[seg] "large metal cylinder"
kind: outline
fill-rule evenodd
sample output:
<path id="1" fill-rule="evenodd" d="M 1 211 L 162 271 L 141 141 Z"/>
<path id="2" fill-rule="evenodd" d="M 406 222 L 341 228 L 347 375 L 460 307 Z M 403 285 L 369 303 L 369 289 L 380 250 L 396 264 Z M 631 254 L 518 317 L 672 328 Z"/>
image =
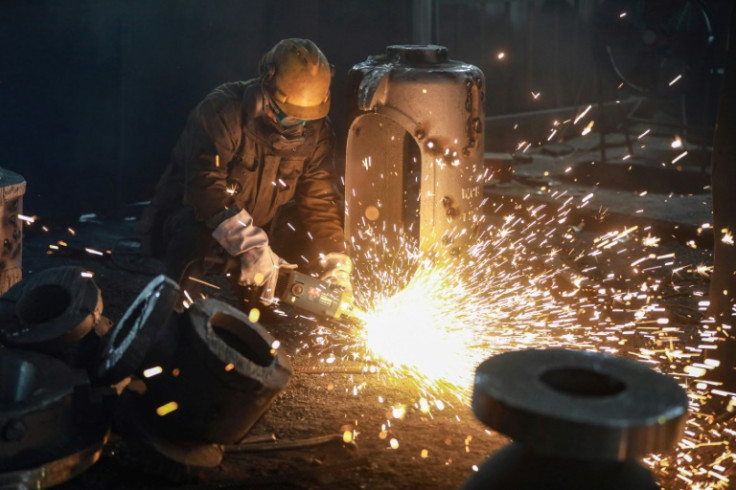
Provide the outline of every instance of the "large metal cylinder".
<path id="1" fill-rule="evenodd" d="M 0 298 L 0 342 L 11 347 L 39 351 L 53 355 L 64 353 L 90 332 L 101 319 L 103 306 L 101 292 L 92 278 L 86 276 L 84 268 L 76 266 L 62 266 L 44 270 L 26 278 L 15 285 Z"/>
<path id="2" fill-rule="evenodd" d="M 178 409 L 165 416 L 157 416 L 155 424 L 160 433 L 170 438 L 204 441 L 214 443 L 234 443 L 243 438 L 269 407 L 291 377 L 291 366 L 285 354 L 275 348 L 275 340 L 261 325 L 251 322 L 245 313 L 221 301 L 209 299 L 196 301 L 184 314 L 180 326 L 182 333 L 171 361 L 171 368 L 179 374 L 172 376 L 157 376 L 147 380 L 148 390 L 141 396 L 151 409 L 157 409 L 173 401 L 177 403 Z"/>
<path id="3" fill-rule="evenodd" d="M 477 367 L 472 404 L 476 417 L 489 427 L 512 438 L 514 442 L 489 458 L 464 485 L 465 490 L 488 488 L 512 488 L 519 490 L 546 488 L 587 488 L 641 490 L 659 488 L 651 474 L 636 461 L 644 455 L 666 451 L 674 447 L 683 434 L 688 408 L 688 396 L 675 380 L 632 360 L 598 353 L 558 349 L 530 350 L 503 353 L 487 360 Z"/>
<path id="4" fill-rule="evenodd" d="M 22 212 L 22 197 L 25 193 L 26 183 L 22 176 L 6 169 L 0 168 L 0 242 L 2 246 L 0 253 L 0 295 L 3 294 L 22 278 L 21 262 L 22 256 L 22 224 L 19 216 Z"/>
<path id="5" fill-rule="evenodd" d="M 286 354 L 278 350 L 276 341 L 261 325 L 251 322 L 245 313 L 216 299 L 198 300 L 181 315 L 174 310 L 180 288 L 166 276 L 157 276 L 140 294 L 112 330 L 102 351 L 99 373 L 101 379 L 114 383 L 130 375 L 134 379 L 123 393 L 124 401 L 130 412 L 123 415 L 137 425 L 136 429 L 167 441 L 208 444 L 232 443 L 241 439 L 267 410 L 277 395 L 286 385 L 291 375 L 291 368 Z M 181 462 L 177 455 L 167 453 L 167 457 Z"/>
<path id="6" fill-rule="evenodd" d="M 425 250 L 438 244 L 452 255 L 461 253 L 467 241 L 474 233 L 474 220 L 482 198 L 484 94 L 484 76 L 480 69 L 472 65 L 451 60 L 445 47 L 433 45 L 397 45 L 388 47 L 386 55 L 372 56 L 352 68 L 349 74 L 351 116 L 346 151 L 346 239 L 356 252 L 352 255 L 360 262 L 360 249 L 369 245 L 376 233 L 389 241 L 403 232 Z"/>

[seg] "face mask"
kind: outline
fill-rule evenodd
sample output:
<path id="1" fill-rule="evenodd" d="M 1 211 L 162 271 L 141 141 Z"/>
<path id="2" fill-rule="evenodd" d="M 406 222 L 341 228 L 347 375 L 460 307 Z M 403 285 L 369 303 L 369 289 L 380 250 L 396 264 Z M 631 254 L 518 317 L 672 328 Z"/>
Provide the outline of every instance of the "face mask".
<path id="1" fill-rule="evenodd" d="M 305 126 L 307 121 L 295 118 L 284 113 L 273 101 L 269 104 L 276 119 L 282 126 L 286 127 L 301 126 Z"/>

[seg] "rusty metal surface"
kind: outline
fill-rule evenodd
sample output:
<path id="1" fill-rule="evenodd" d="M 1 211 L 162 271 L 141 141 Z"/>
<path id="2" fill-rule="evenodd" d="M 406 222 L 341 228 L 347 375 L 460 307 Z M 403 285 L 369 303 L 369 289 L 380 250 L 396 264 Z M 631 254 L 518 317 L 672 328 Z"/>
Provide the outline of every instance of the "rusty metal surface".
<path id="1" fill-rule="evenodd" d="M 23 196 L 26 190 L 26 182 L 22 176 L 6 169 L 0 167 L 0 242 L 3 246 L 0 250 L 0 294 L 4 293 L 22 278 L 21 264 L 22 260 L 22 223 L 19 216 L 23 211 Z"/>
<path id="2" fill-rule="evenodd" d="M 346 172 L 346 233 L 349 242 L 358 247 L 369 240 L 360 232 L 365 229 L 379 231 L 399 229 L 411 234 L 424 249 L 441 242 L 446 250 L 459 254 L 463 250 L 462 229 L 466 237 L 472 234 L 473 218 L 482 198 L 484 75 L 476 66 L 449 59 L 446 47 L 432 45 L 387 47 L 387 55 L 370 57 L 352 68 L 349 75 L 351 120 L 347 143 Z"/>
<path id="3" fill-rule="evenodd" d="M 163 275 L 159 275 L 149 282 L 131 304 L 109 334 L 101 351 L 98 377 L 108 383 L 116 383 L 135 373 L 140 377 L 144 377 L 140 371 L 165 361 L 174 345 L 166 340 L 174 327 L 176 322 L 174 309 L 180 294 L 180 288 L 174 281 Z"/>
<path id="4" fill-rule="evenodd" d="M 536 350 L 532 349 L 501 354 L 484 361 L 477 369 L 472 403 L 474 413 L 480 421 L 538 453 L 582 460 L 621 461 L 667 450 L 673 447 L 682 436 L 688 408 L 688 396 L 674 379 L 656 372 L 635 361 L 598 353 L 557 349 Z"/>

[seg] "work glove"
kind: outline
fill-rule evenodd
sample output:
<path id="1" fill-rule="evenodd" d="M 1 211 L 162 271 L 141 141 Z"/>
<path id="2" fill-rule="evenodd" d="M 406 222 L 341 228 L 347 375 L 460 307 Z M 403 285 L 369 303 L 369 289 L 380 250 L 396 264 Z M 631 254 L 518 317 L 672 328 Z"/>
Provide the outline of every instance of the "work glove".
<path id="1" fill-rule="evenodd" d="M 279 274 L 279 269 L 296 269 L 297 265 L 288 263 L 274 253 L 270 246 L 266 244 L 249 249 L 240 255 L 240 275 L 238 279 L 238 283 L 244 286 L 254 286 L 260 288 L 260 301 L 265 304 L 269 304 L 273 303 L 277 283 Z"/>
<path id="2" fill-rule="evenodd" d="M 254 225 L 252 217 L 247 211 L 241 210 L 235 215 L 222 221 L 212 233 L 213 238 L 233 257 L 238 257 L 240 261 L 240 274 L 237 281 L 241 286 L 256 287 L 261 288 L 260 301 L 265 304 L 271 304 L 274 297 L 279 268 L 296 269 L 296 265 L 288 263 L 276 255 L 270 247 L 268 237 L 264 230 Z"/>
<path id="3" fill-rule="evenodd" d="M 323 268 L 323 272 L 320 278 L 332 285 L 341 287 L 344 292 L 341 299 L 337 316 L 359 317 L 362 311 L 355 303 L 355 299 L 352 286 L 351 275 L 353 268 L 353 264 L 349 256 L 342 253 L 329 253 L 322 258 L 320 262 Z"/>
<path id="4" fill-rule="evenodd" d="M 352 295 L 353 291 L 351 279 L 351 274 L 353 270 L 353 265 L 350 257 L 342 253 L 333 252 L 325 255 L 320 261 L 323 272 L 320 278 L 332 285 L 341 287 L 344 291 Z"/>

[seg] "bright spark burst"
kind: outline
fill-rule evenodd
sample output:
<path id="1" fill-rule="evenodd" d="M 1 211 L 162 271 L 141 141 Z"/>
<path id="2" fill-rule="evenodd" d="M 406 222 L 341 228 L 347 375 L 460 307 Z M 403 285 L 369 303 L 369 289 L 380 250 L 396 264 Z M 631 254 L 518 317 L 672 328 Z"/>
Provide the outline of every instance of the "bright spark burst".
<path id="1" fill-rule="evenodd" d="M 647 234 L 647 236 L 642 239 L 642 245 L 645 247 L 658 247 L 660 242 L 660 238 Z"/>
<path id="2" fill-rule="evenodd" d="M 474 328 L 467 328 L 468 302 L 468 291 L 459 281 L 453 280 L 449 268 L 436 268 L 426 262 L 416 272 L 407 286 L 393 296 L 378 299 L 372 311 L 364 318 L 366 326 L 364 330 L 366 346 L 372 352 L 380 353 L 381 358 L 391 364 L 408 367 L 433 380 L 443 379 L 459 385 L 467 384 L 468 374 L 474 371 L 476 359 L 467 355 L 467 346 L 473 344 Z M 452 366 L 436 360 L 448 356 L 460 363 Z"/>
<path id="3" fill-rule="evenodd" d="M 667 289 L 674 286 L 661 279 L 646 276 L 648 271 L 678 270 L 672 276 L 687 274 L 698 278 L 712 269 L 704 265 L 675 268 L 676 255 L 669 253 L 630 258 L 631 274 L 628 278 L 602 270 L 603 254 L 617 255 L 632 246 L 633 238 L 642 231 L 636 225 L 603 233 L 588 250 L 577 250 L 576 228 L 566 222 L 569 212 L 587 206 L 594 194 L 574 199 L 560 191 L 559 205 L 546 210 L 538 204 L 500 205 L 494 210 L 498 224 L 481 223 L 485 229 L 461 260 L 441 261 L 431 253 L 420 253 L 409 239 L 402 239 L 397 251 L 387 251 L 388 239 L 374 235 L 371 249 L 358 249 L 355 254 L 369 266 L 356 280 L 357 301 L 367 310 L 362 330 L 341 349 L 354 359 L 363 358 L 391 377 L 413 383 L 420 391 L 422 414 L 431 404 L 439 410 L 445 407 L 437 393 L 445 393 L 465 404 L 469 403 L 475 368 L 480 362 L 498 353 L 528 348 L 568 348 L 603 352 L 632 358 L 677 379 L 690 395 L 691 413 L 687 431 L 673 456 L 652 455 L 644 460 L 661 481 L 683 483 L 682 488 L 727 489 L 736 464 L 736 419 L 719 425 L 708 418 L 701 407 L 711 399 L 735 397 L 707 378 L 715 363 L 709 357 L 728 331 L 728 326 L 718 327 L 701 316 L 691 329 L 670 318 L 668 307 L 659 303 Z M 659 238 L 648 235 L 638 237 L 643 248 L 658 246 Z M 693 296 L 704 294 L 693 289 Z M 337 360 L 332 354 L 327 363 Z"/>

